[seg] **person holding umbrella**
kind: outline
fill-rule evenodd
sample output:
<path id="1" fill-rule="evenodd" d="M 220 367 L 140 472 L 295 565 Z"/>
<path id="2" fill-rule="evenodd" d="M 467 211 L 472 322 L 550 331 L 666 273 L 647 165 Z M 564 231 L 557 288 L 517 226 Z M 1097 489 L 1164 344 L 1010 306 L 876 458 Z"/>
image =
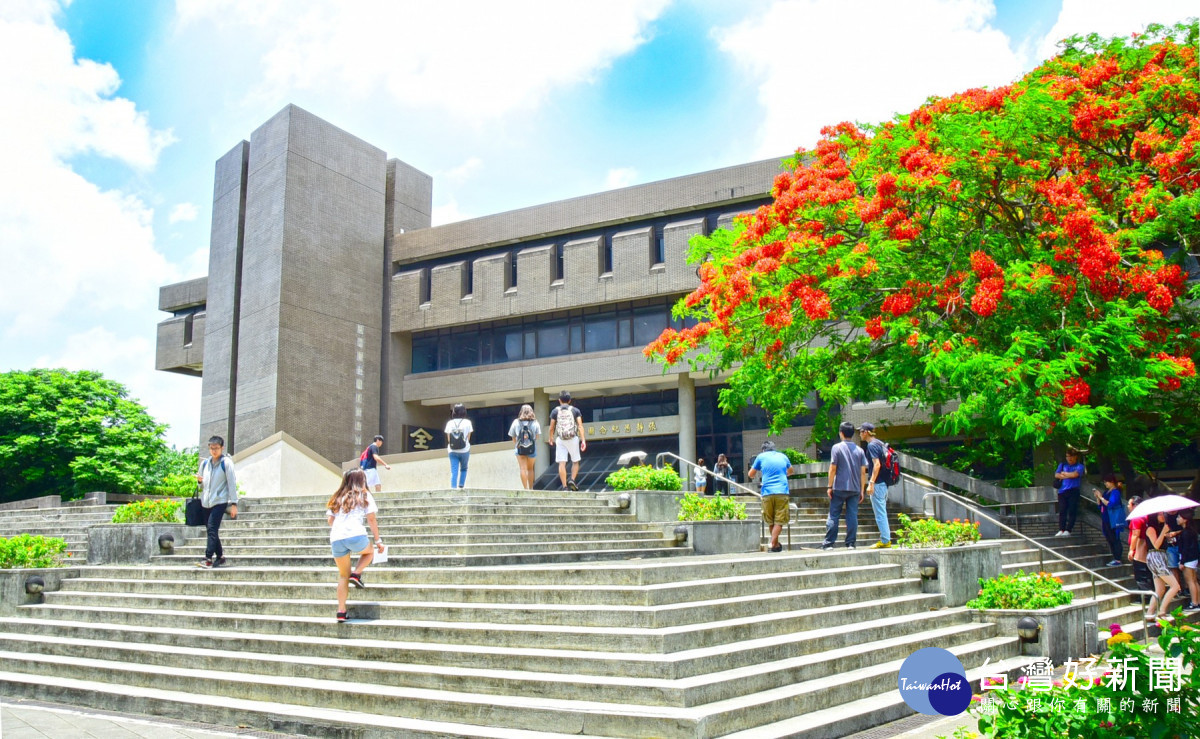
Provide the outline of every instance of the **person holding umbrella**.
<path id="1" fill-rule="evenodd" d="M 1170 568 L 1165 550 L 1170 531 L 1164 512 L 1157 512 L 1151 519 L 1146 531 L 1151 549 L 1147 554 L 1146 563 L 1154 578 L 1155 594 L 1151 601 L 1145 620 L 1152 621 L 1170 618 L 1168 607 L 1180 590 L 1180 584 Z M 1150 612 L 1154 611 L 1157 601 L 1157 617 Z"/>

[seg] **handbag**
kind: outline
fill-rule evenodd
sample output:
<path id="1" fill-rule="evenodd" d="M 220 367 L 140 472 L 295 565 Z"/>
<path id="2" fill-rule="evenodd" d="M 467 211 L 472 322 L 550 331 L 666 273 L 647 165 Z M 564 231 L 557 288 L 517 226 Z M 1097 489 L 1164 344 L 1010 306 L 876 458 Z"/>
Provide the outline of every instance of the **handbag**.
<path id="1" fill-rule="evenodd" d="M 185 508 L 185 525 L 190 526 L 203 526 L 206 524 L 205 520 L 204 509 L 199 495 L 201 488 L 201 484 L 197 483 L 196 489 L 186 503 Z"/>

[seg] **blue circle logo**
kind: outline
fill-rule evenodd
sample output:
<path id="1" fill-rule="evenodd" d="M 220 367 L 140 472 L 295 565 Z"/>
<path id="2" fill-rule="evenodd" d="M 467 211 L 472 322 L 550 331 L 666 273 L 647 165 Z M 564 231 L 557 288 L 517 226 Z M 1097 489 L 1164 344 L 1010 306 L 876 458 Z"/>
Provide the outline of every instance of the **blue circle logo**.
<path id="1" fill-rule="evenodd" d="M 964 668 L 960 660 L 945 649 L 930 647 L 921 649 L 911 655 L 903 662 L 899 672 L 898 687 L 902 697 L 909 707 L 922 714 L 952 716 L 962 714 L 970 704 L 972 693 Z"/>

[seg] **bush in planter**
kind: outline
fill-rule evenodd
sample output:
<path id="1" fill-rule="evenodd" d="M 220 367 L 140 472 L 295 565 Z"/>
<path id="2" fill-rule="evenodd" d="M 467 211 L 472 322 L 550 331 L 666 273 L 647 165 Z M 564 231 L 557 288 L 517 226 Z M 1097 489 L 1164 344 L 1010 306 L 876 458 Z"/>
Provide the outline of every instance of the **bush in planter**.
<path id="1" fill-rule="evenodd" d="M 182 502 L 171 500 L 143 500 L 119 506 L 113 513 L 112 523 L 156 523 L 160 522 L 173 523 L 184 521 Z"/>
<path id="2" fill-rule="evenodd" d="M 968 607 L 980 609 L 1033 609 L 1052 608 L 1071 603 L 1073 594 L 1063 588 L 1061 580 L 1045 572 L 1027 575 L 1021 570 L 1014 575 L 1002 575 L 992 578 L 980 579 L 981 590 L 978 597 L 966 604 Z"/>
<path id="3" fill-rule="evenodd" d="M 793 448 L 786 448 L 781 451 L 788 458 L 791 465 L 812 464 L 818 461 L 804 453 Z"/>
<path id="4" fill-rule="evenodd" d="M 678 515 L 678 521 L 741 520 L 746 519 L 745 504 L 724 495 L 708 496 L 701 496 L 694 493 L 686 493 L 684 497 L 675 499 L 680 503 L 680 511 Z"/>
<path id="5" fill-rule="evenodd" d="M 646 490 L 681 491 L 683 482 L 673 467 L 666 467 L 658 469 L 648 465 L 633 465 L 615 471 L 606 478 L 606 484 L 615 491 Z"/>
<path id="6" fill-rule="evenodd" d="M 165 476 L 161 484 L 152 490 L 154 495 L 174 497 L 190 497 L 197 488 L 197 482 L 194 473 L 173 473 Z"/>
<path id="7" fill-rule="evenodd" d="M 1160 652 L 1152 655 L 1145 645 L 1123 640 L 1111 643 L 1106 667 L 1098 666 L 1090 675 L 1081 665 L 1076 678 L 1056 680 L 1049 690 L 1036 690 L 1010 685 L 1009 690 L 989 690 L 985 700 L 973 700 L 970 711 L 978 720 L 978 729 L 989 739 L 1031 739 L 1054 736 L 1082 739 L 1139 738 L 1170 739 L 1200 735 L 1200 723 L 1195 708 L 1200 702 L 1200 632 L 1188 625 L 1177 626 L 1166 622 L 1157 641 Z M 1161 661 L 1164 657 L 1181 660 L 1182 671 L 1177 680 L 1154 680 L 1151 675 L 1162 677 L 1165 669 Z M 1181 608 L 1174 612 L 1175 623 L 1183 623 L 1184 617 Z M 1170 710 L 1172 702 L 1179 710 Z"/>
<path id="8" fill-rule="evenodd" d="M 61 538 L 27 534 L 22 534 L 6 539 L 0 537 L 0 569 L 50 568 L 64 566 L 62 560 L 67 546 L 65 540 Z"/>
<path id="9" fill-rule="evenodd" d="M 903 513 L 898 514 L 899 525 L 894 533 L 898 546 L 910 548 L 940 548 L 979 541 L 982 537 L 979 531 L 979 524 L 955 519 L 951 522 L 944 522 L 933 519 L 923 519 L 913 520 Z"/>

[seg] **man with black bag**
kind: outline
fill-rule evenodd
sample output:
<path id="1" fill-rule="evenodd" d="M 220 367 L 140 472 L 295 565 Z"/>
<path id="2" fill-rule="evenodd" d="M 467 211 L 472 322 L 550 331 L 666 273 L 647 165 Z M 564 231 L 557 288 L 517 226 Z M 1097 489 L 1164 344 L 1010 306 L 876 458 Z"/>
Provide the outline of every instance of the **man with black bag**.
<path id="1" fill-rule="evenodd" d="M 202 508 L 203 521 L 207 531 L 207 538 L 205 559 L 196 566 L 209 569 L 226 565 L 218 530 L 227 509 L 232 519 L 236 519 L 238 498 L 233 459 L 223 454 L 224 440 L 218 436 L 212 436 L 208 443 L 210 457 L 201 460 L 196 478 L 200 487 L 200 504 Z M 195 507 L 189 501 L 189 508 Z"/>

